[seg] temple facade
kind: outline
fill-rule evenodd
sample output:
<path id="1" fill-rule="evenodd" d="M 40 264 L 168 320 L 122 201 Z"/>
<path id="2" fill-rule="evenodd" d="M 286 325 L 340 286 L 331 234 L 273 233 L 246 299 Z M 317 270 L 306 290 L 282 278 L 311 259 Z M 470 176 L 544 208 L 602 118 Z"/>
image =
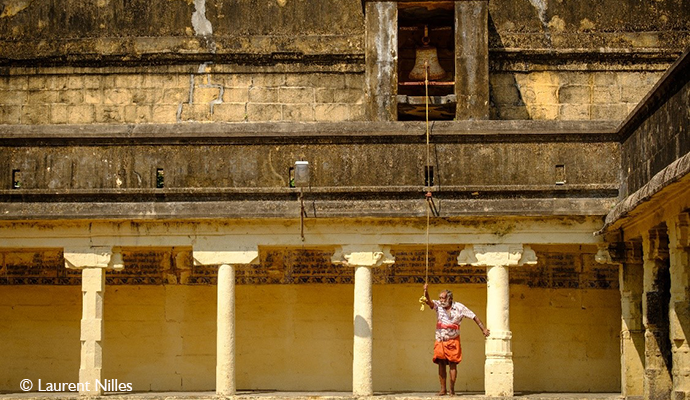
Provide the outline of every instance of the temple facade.
<path id="1" fill-rule="evenodd" d="M 499 398 L 534 392 L 610 393 L 637 400 L 690 400 L 690 103 L 690 9 L 684 1 L 440 0 L 324 0 L 50 1 L 4 0 L 0 10 L 0 280 L 0 393 L 60 391 L 92 395 L 115 392 L 210 392 L 222 396 L 258 391 L 345 392 L 356 398 L 389 393 L 438 391 L 437 367 L 432 363 L 435 314 L 418 303 L 427 282 L 433 299 L 446 288 L 483 320 L 492 333 L 486 339 L 472 322 L 461 324 L 462 356 L 455 390 Z"/>

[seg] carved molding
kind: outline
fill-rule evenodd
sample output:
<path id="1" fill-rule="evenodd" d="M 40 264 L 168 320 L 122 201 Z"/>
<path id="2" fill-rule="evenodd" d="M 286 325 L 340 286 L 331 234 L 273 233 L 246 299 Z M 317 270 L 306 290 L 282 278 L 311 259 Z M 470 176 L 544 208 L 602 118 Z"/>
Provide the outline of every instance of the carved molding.
<path id="1" fill-rule="evenodd" d="M 120 247 L 92 246 L 90 247 L 71 248 L 65 247 L 63 254 L 66 268 L 71 269 L 96 268 L 104 268 L 118 270 L 123 270 L 124 264 Z"/>
<path id="2" fill-rule="evenodd" d="M 459 265 L 486 266 L 501 266 L 508 267 L 512 266 L 533 265 L 537 264 L 537 257 L 535 252 L 528 245 L 516 244 L 504 244 L 496 245 L 492 244 L 490 245 L 466 245 L 459 255 L 457 259 Z"/>
<path id="3" fill-rule="evenodd" d="M 395 259 L 390 252 L 390 247 L 386 246 L 377 246 L 373 247 L 367 246 L 351 246 L 340 246 L 336 248 L 331 259 L 333 264 L 354 267 L 362 266 L 369 267 L 378 267 L 384 265 L 394 265 Z"/>

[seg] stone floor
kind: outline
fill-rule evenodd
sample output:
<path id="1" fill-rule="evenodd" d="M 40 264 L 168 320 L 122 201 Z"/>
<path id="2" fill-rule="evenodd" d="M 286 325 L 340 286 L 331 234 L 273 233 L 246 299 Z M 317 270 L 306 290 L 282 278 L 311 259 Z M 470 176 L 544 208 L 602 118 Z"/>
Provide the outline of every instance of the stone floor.
<path id="1" fill-rule="evenodd" d="M 346 392 L 288 392 L 266 391 L 239 391 L 234 399 L 241 400 L 280 400 L 284 399 L 295 400 L 353 400 L 357 398 Z M 212 392 L 146 392 L 142 393 L 119 393 L 107 394 L 98 398 L 106 400 L 216 400 L 220 399 Z M 623 397 L 618 393 L 516 393 L 513 399 L 520 400 L 619 400 Z M 20 393 L 0 394 L 0 400 L 13 399 L 27 400 L 84 399 L 75 393 L 45 393 L 29 392 L 27 393 Z M 383 392 L 369 398 L 375 400 L 418 400 L 439 398 L 434 393 L 410 392 Z M 462 400 L 484 400 L 488 399 L 480 392 L 463 392 L 453 396 Z M 441 398 L 450 399 L 449 395 Z"/>

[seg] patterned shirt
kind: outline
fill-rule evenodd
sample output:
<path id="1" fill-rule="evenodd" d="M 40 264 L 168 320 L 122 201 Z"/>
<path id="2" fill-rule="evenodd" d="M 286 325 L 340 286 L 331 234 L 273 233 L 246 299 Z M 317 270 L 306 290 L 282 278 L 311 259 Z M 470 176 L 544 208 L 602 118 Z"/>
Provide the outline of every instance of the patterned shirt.
<path id="1" fill-rule="evenodd" d="M 435 335 L 435 339 L 438 341 L 443 341 L 455 338 L 459 336 L 459 329 L 461 320 L 464 318 L 474 319 L 475 315 L 469 308 L 458 302 L 453 302 L 451 308 L 447 310 L 443 308 L 439 300 L 432 300 L 437 316 L 437 327 Z"/>

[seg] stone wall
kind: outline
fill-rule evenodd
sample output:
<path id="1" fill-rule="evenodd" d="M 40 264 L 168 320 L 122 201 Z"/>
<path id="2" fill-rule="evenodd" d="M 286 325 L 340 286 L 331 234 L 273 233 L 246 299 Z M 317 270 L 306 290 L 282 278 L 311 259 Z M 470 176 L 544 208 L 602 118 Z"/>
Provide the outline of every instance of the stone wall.
<path id="1" fill-rule="evenodd" d="M 498 71 L 490 76 L 491 118 L 507 120 L 513 119 L 556 120 L 622 120 L 633 110 L 644 96 L 654 85 L 662 74 L 661 70 L 644 72 L 619 70 L 613 69 L 609 71 L 570 71 L 554 70 L 539 72 L 512 72 Z"/>
<path id="2" fill-rule="evenodd" d="M 299 121 L 303 122 L 363 120 L 363 76 L 357 72 L 330 71 L 309 73 L 299 72 L 229 73 L 220 68 L 203 64 L 198 67 L 206 72 L 192 71 L 195 67 L 166 69 L 154 68 L 145 72 L 110 72 L 107 68 L 103 70 L 89 69 L 85 71 L 75 69 L 36 74 L 27 70 L 13 72 L 13 75 L 0 77 L 0 124 L 92 124 L 206 122 Z"/>
<path id="3" fill-rule="evenodd" d="M 237 267 L 236 307 L 237 384 L 239 389 L 316 390 L 350 391 L 352 356 L 352 269 L 330 265 L 329 251 L 275 249 L 262 252 L 261 265 Z M 107 273 L 104 305 L 103 378 L 132 384 L 135 391 L 193 391 L 214 389 L 216 310 L 216 266 L 194 270 L 188 248 L 123 248 L 124 271 Z M 620 307 L 615 265 L 599 265 L 594 259 L 596 246 L 534 246 L 539 263 L 511 269 L 510 308 L 516 391 L 616 392 L 620 387 L 618 334 Z M 52 249 L 3 249 L 0 256 L 0 312 L 4 357 L 0 359 L 0 391 L 17 392 L 20 379 L 76 383 L 79 364 L 80 281 L 78 271 L 61 278 L 60 254 Z M 396 247 L 394 266 L 374 269 L 374 379 L 376 391 L 434 391 L 437 387 L 436 368 L 431 362 L 435 316 L 429 310 L 420 313 L 418 300 L 424 278 L 424 256 L 419 247 Z M 458 248 L 438 248 L 431 251 L 429 279 L 432 298 L 445 288 L 455 291 L 455 297 L 486 321 L 486 269 L 457 266 Z M 459 368 L 458 391 L 483 391 L 484 339 L 472 320 L 462 324 L 463 361 Z"/>
<path id="4" fill-rule="evenodd" d="M 626 122 L 623 133 L 626 140 L 622 143 L 621 151 L 623 178 L 622 198 L 628 197 L 649 182 L 651 178 L 677 159 L 690 152 L 690 133 L 687 128 L 690 124 L 690 78 L 690 58 L 686 57 L 674 66 L 659 84 L 658 89 L 650 94 L 631 117 Z"/>
<path id="5" fill-rule="evenodd" d="M 230 1 L 208 0 L 166 2 L 165 6 L 144 1 L 101 1 L 94 3 L 64 0 L 53 3 L 7 0 L 0 10 L 0 124 L 145 123 L 275 121 L 364 121 L 364 19 L 361 1 L 275 0 Z M 489 3 L 489 52 L 492 119 L 578 120 L 623 119 L 689 42 L 687 10 L 672 0 L 645 2 L 610 0 L 586 7 L 579 3 L 545 0 L 516 0 L 506 3 Z"/>
<path id="6" fill-rule="evenodd" d="M 318 390 L 349 391 L 351 386 L 352 340 L 352 285 L 241 285 L 237 287 L 237 384 L 239 389 Z M 133 384 L 134 391 L 209 391 L 214 389 L 215 351 L 215 286 L 157 285 L 116 285 L 106 287 L 104 319 L 105 324 L 103 377 Z M 511 319 L 517 390 L 541 391 L 614 392 L 619 390 L 620 382 L 617 333 L 619 329 L 617 290 L 556 289 L 532 288 L 520 285 L 511 288 Z M 26 378 L 57 382 L 76 382 L 79 365 L 79 286 L 31 286 L 4 286 L 0 314 L 3 321 L 11 321 L 11 327 L 2 327 L 4 356 L 0 362 L 0 391 L 18 391 L 19 380 Z M 438 384 L 435 365 L 431 361 L 433 341 L 434 315 L 428 309 L 420 313 L 417 300 L 421 292 L 419 285 L 374 285 L 374 388 L 378 391 L 436 391 Z M 463 361 L 459 367 L 457 391 L 483 391 L 484 340 L 474 322 L 465 320 L 462 326 Z M 449 284 L 431 286 L 431 296 L 448 287 L 456 293 L 456 299 L 474 310 L 486 321 L 486 290 L 483 285 Z"/>

